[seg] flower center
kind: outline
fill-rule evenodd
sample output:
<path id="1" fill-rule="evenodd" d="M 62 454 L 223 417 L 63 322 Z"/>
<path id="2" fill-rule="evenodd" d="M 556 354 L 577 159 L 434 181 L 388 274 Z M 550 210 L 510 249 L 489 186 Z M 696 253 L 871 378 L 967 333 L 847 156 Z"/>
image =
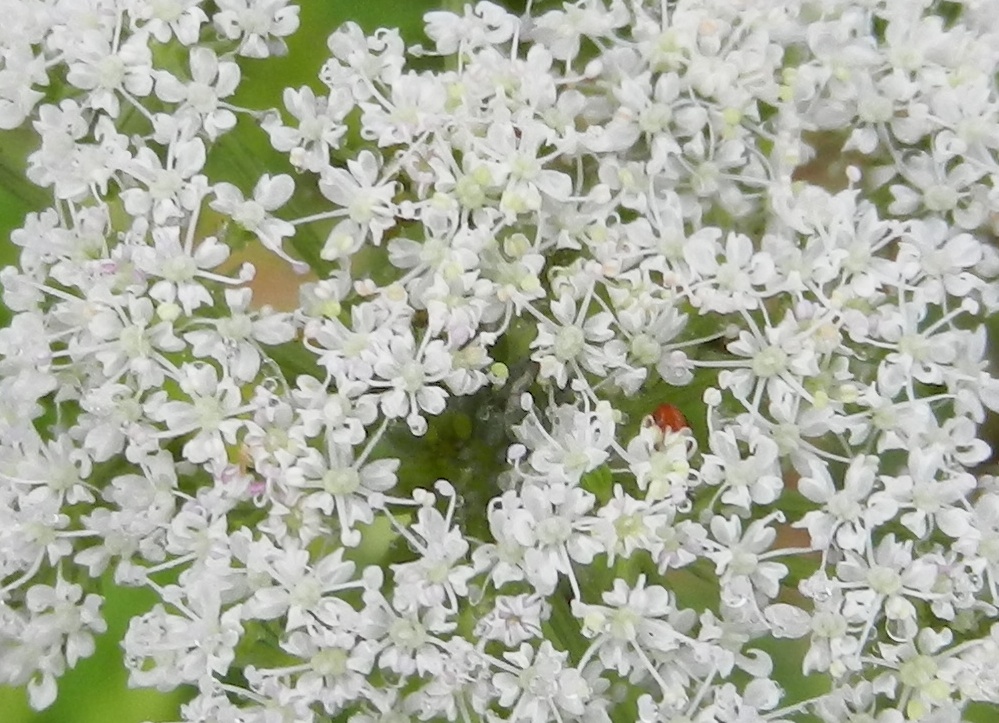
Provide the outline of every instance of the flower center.
<path id="1" fill-rule="evenodd" d="M 145 335 L 146 329 L 144 325 L 132 325 L 122 329 L 119 340 L 122 348 L 127 356 L 131 358 L 143 358 L 148 356 L 151 350 L 151 346 Z"/>
<path id="2" fill-rule="evenodd" d="M 575 359 L 584 348 L 585 338 L 584 332 L 578 327 L 573 325 L 564 327 L 560 329 L 556 338 L 554 346 L 554 354 L 556 358 L 563 362 Z"/>
<path id="3" fill-rule="evenodd" d="M 849 495 L 843 492 L 838 492 L 830 498 L 827 504 L 828 511 L 840 520 L 852 521 L 857 519 L 860 515 L 862 510 L 859 504 Z"/>
<path id="4" fill-rule="evenodd" d="M 252 200 L 248 200 L 241 205 L 233 215 L 233 219 L 244 228 L 249 231 L 255 231 L 266 217 L 266 210 L 256 201 Z"/>
<path id="5" fill-rule="evenodd" d="M 787 363 L 787 355 L 780 347 L 770 346 L 760 351 L 754 358 L 752 362 L 752 370 L 757 377 L 764 378 L 774 377 L 785 371 Z"/>
<path id="6" fill-rule="evenodd" d="M 176 283 L 190 281 L 195 275 L 197 271 L 197 265 L 193 258 L 184 254 L 163 260 L 162 267 L 160 272 L 163 278 Z"/>
<path id="7" fill-rule="evenodd" d="M 322 478 L 323 488 L 331 494 L 340 496 L 352 494 L 358 490 L 360 486 L 360 476 L 356 469 L 349 468 L 337 468 L 327 471 Z"/>
<path id="8" fill-rule="evenodd" d="M 213 88 L 208 84 L 196 82 L 192 82 L 188 88 L 188 103 L 196 110 L 201 113 L 207 113 L 213 111 L 217 104 L 217 99 Z"/>
<path id="9" fill-rule="evenodd" d="M 551 517 L 544 520 L 538 525 L 537 534 L 538 539 L 543 545 L 552 546 L 562 544 L 568 539 L 571 533 L 571 527 L 568 521 L 560 517 Z"/>
<path id="10" fill-rule="evenodd" d="M 242 314 L 236 314 L 231 317 L 220 319 L 217 323 L 219 334 L 229 339 L 238 340 L 246 339 L 252 335 L 252 322 L 249 316 Z"/>
<path id="11" fill-rule="evenodd" d="M 205 429 L 217 429 L 219 425 L 224 418 L 219 400 L 214 397 L 198 397 L 193 403 L 201 427 Z"/>
<path id="12" fill-rule="evenodd" d="M 348 668 L 347 664 L 349 659 L 348 653 L 344 650 L 339 648 L 333 648 L 321 651 L 312 657 L 310 663 L 313 669 L 319 674 L 324 677 L 337 677 L 341 676 L 347 672 Z"/>
<path id="13" fill-rule="evenodd" d="M 121 58 L 116 55 L 112 55 L 106 57 L 101 60 L 98 66 L 99 85 L 103 88 L 108 89 L 114 89 L 120 87 L 125 76 L 125 65 Z"/>
<path id="14" fill-rule="evenodd" d="M 937 673 L 938 667 L 936 663 L 932 657 L 925 655 L 918 655 L 902 663 L 899 667 L 899 677 L 903 684 L 915 688 L 921 688 L 931 682 Z"/>
<path id="15" fill-rule="evenodd" d="M 422 625 L 415 621 L 399 618 L 391 626 L 389 632 L 389 637 L 393 642 L 397 646 L 411 650 L 415 650 L 423 646 L 427 639 L 426 630 Z"/>
<path id="16" fill-rule="evenodd" d="M 626 540 L 640 536 L 644 528 L 641 515 L 623 515 L 614 522 L 615 531 L 619 540 Z"/>
<path id="17" fill-rule="evenodd" d="M 422 366 L 417 361 L 409 361 L 402 367 L 401 374 L 404 389 L 410 393 L 414 393 L 421 389 L 425 385 L 426 377 Z"/>
<path id="18" fill-rule="evenodd" d="M 893 569 L 881 566 L 875 566 L 870 569 L 867 576 L 868 582 L 873 590 L 879 594 L 885 596 L 890 596 L 902 589 L 902 583 L 900 575 Z"/>

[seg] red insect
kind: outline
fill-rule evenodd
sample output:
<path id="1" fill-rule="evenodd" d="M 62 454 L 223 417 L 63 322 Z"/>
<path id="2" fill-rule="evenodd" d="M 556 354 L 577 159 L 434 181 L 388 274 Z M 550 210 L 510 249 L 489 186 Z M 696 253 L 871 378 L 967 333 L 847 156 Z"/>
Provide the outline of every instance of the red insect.
<path id="1" fill-rule="evenodd" d="M 664 433 L 670 430 L 676 432 L 689 426 L 685 417 L 681 411 L 675 406 L 671 404 L 664 403 L 657 406 L 651 415 L 653 421 L 660 429 Z"/>

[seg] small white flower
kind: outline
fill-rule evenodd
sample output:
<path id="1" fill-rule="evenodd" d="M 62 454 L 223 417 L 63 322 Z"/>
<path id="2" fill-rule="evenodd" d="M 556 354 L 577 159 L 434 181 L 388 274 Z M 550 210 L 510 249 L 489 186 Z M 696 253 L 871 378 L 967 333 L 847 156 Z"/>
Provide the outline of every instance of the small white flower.
<path id="1" fill-rule="evenodd" d="M 210 49 L 195 46 L 190 50 L 190 82 L 185 83 L 166 71 L 160 71 L 156 77 L 155 95 L 162 100 L 179 105 L 175 113 L 182 115 L 189 113 L 194 115 L 210 140 L 235 127 L 236 118 L 232 110 L 223 106 L 224 100 L 235 92 L 240 81 L 239 65 L 230 61 L 220 61 Z"/>
<path id="2" fill-rule="evenodd" d="M 225 38 L 240 41 L 237 52 L 241 55 L 253 58 L 265 58 L 271 55 L 283 55 L 287 49 L 283 38 L 295 32 L 299 25 L 299 6 L 288 5 L 287 0 L 217 0 L 218 11 L 213 17 L 214 25 Z"/>
<path id="3" fill-rule="evenodd" d="M 347 160 L 347 169 L 331 167 L 324 169 L 319 184 L 320 191 L 329 200 L 343 209 L 343 214 L 357 232 L 352 232 L 349 226 L 338 232 L 352 236 L 359 232 L 361 240 L 369 233 L 374 244 L 379 244 L 385 231 L 394 226 L 396 209 L 393 200 L 397 191 L 396 183 L 379 178 L 381 162 L 372 152 L 364 150 L 355 159 Z M 330 241 L 323 253 L 328 255 Z"/>
<path id="4" fill-rule="evenodd" d="M 448 393 L 436 384 L 444 379 L 451 370 L 451 357 L 444 342 L 440 340 L 426 341 L 417 350 L 415 339 L 409 334 L 391 337 L 379 360 L 373 364 L 374 376 L 386 381 L 379 384 L 392 387 L 380 395 L 380 405 L 385 415 L 390 418 L 406 418 L 411 429 L 418 435 L 427 427 L 421 413 L 440 414 L 444 409 Z"/>
<path id="5" fill-rule="evenodd" d="M 125 93 L 138 97 L 147 96 L 153 89 L 152 56 L 148 43 L 150 37 L 142 32 L 133 34 L 116 47 L 98 33 L 82 34 L 73 50 L 73 59 L 69 64 L 67 80 L 73 86 L 88 91 L 87 104 L 92 108 L 102 110 L 112 117 L 117 117 L 120 109 L 120 94 Z"/>
<path id="6" fill-rule="evenodd" d="M 700 472 L 702 478 L 708 485 L 721 485 L 721 502 L 749 511 L 752 504 L 769 504 L 777 499 L 783 487 L 778 460 L 778 449 L 773 440 L 761 436 L 747 441 L 749 450 L 748 455 L 742 452 L 734 430 L 728 429 L 712 434 L 710 440 L 711 454 L 706 454 Z"/>
<path id="7" fill-rule="evenodd" d="M 333 91 L 329 98 L 322 96 L 317 97 L 310 87 L 305 86 L 299 89 L 286 88 L 283 96 L 284 104 L 288 111 L 298 122 L 298 128 L 283 125 L 276 114 L 267 116 L 260 125 L 269 135 L 272 146 L 277 150 L 288 153 L 293 166 L 321 174 L 330 164 L 330 150 L 339 148 L 347 129 L 344 119 L 351 109 L 353 100 L 345 90 Z"/>
<path id="8" fill-rule="evenodd" d="M 272 312 L 269 308 L 252 314 L 249 308 L 253 292 L 249 289 L 225 289 L 225 296 L 230 315 L 211 320 L 206 320 L 206 324 L 184 334 L 184 338 L 191 346 L 192 353 L 198 357 L 210 356 L 230 372 L 233 379 L 240 382 L 247 382 L 256 378 L 261 366 L 261 344 L 271 345 L 282 344 L 291 340 L 296 333 L 289 314 Z"/>
<path id="9" fill-rule="evenodd" d="M 798 491 L 811 501 L 823 505 L 823 509 L 808 512 L 793 526 L 807 528 L 814 549 L 825 550 L 834 541 L 839 548 L 862 552 L 875 529 L 895 516 L 898 508 L 897 502 L 884 495 L 872 495 L 877 474 L 877 459 L 872 457 L 857 457 L 851 462 L 838 489 L 830 473 L 829 465 L 818 460 L 811 462 L 811 473 L 798 480 Z"/>
<path id="10" fill-rule="evenodd" d="M 181 370 L 180 386 L 191 401 L 168 400 L 163 392 L 155 393 L 145 407 L 151 418 L 165 424 L 165 434 L 174 437 L 196 433 L 183 445 L 183 457 L 194 464 L 226 461 L 225 444 L 235 444 L 237 431 L 243 426 L 243 421 L 236 416 L 243 410 L 240 389 L 230 377 L 226 376 L 220 379 L 214 367 L 205 363 L 184 364 Z"/>
<path id="11" fill-rule="evenodd" d="M 271 215 L 271 213 L 285 204 L 291 197 L 294 191 L 295 184 L 290 176 L 263 174 L 256 184 L 251 199 L 246 199 L 237 187 L 228 183 L 218 183 L 213 188 L 215 199 L 209 204 L 212 208 L 231 217 L 237 224 L 257 237 L 264 246 L 286 260 L 297 270 L 303 269 L 303 262 L 292 259 L 282 248 L 284 238 L 292 236 L 296 230 L 292 224 Z"/>

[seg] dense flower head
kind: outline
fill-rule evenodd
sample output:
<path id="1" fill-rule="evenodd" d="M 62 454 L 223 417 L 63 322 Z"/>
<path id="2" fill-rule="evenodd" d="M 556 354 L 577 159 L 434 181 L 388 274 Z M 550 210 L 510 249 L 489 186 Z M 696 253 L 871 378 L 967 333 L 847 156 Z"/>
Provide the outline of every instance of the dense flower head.
<path id="1" fill-rule="evenodd" d="M 88 655 L 105 627 L 97 581 L 109 571 L 118 585 L 149 587 L 160 602 L 131 621 L 122 646 L 132 685 L 197 690 L 180 714 L 184 721 L 458 720 L 577 721 L 955 721 L 976 704 L 999 705 L 999 483 L 981 470 L 993 452 L 977 435 L 988 410 L 999 410 L 999 383 L 989 374 L 984 318 L 999 311 L 999 89 L 995 2 L 672 0 L 529 1 L 522 16 L 487 1 L 425 15 L 425 44 L 408 47 L 397 31 L 346 24 L 328 37 L 328 57 L 312 86 L 284 89 L 282 109 L 235 106 L 243 68 L 284 52 L 300 11 L 286 0 L 10 1 L 0 26 L 0 127 L 32 129 L 38 138 L 24 173 L 52 199 L 10 236 L 20 260 L 0 273 L 9 322 L 0 332 L 0 683 L 26 686 L 36 709 L 55 701 L 58 675 Z M 222 180 L 209 162 L 227 136 L 258 133 L 290 166 Z M 298 275 L 299 301 L 283 309 L 258 300 L 254 277 L 284 264 Z M 659 425 L 653 410 L 675 404 L 685 425 Z M 246 248 L 260 246 L 268 260 L 241 263 Z"/>

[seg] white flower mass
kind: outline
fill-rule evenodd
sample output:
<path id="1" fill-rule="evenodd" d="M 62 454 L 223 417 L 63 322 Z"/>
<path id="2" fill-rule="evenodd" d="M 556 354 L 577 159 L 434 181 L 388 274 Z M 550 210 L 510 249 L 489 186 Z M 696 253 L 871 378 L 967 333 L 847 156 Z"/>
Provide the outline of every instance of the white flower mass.
<path id="1" fill-rule="evenodd" d="M 395 28 L 367 34 L 352 22 L 330 34 L 320 73 L 308 87 L 284 88 L 282 109 L 236 106 L 248 67 L 258 76 L 299 26 L 299 8 L 284 0 L 0 0 L 0 127 L 34 135 L 24 174 L 49 200 L 10 235 L 19 260 L 0 272 L 7 324 L 0 332 L 0 685 L 25 686 L 36 710 L 53 704 L 60 674 L 91 654 L 104 630 L 102 579 L 152 590 L 159 602 L 130 621 L 121 648 L 132 686 L 192 691 L 178 718 L 185 723 L 456 721 L 740 723 L 994 721 L 999 699 L 999 490 L 979 428 L 999 403 L 999 383 L 990 375 L 985 320 L 999 312 L 999 0 L 529 0 L 515 11 L 487 1 L 425 15 L 425 45 L 409 47 Z M 283 265 L 298 274 L 298 306 L 279 310 L 254 298 L 253 278 Z M 212 163 L 228 137 L 256 136 L 272 155 L 245 159 L 243 177 L 220 177 Z M 233 259 L 259 245 L 254 264 Z"/>

